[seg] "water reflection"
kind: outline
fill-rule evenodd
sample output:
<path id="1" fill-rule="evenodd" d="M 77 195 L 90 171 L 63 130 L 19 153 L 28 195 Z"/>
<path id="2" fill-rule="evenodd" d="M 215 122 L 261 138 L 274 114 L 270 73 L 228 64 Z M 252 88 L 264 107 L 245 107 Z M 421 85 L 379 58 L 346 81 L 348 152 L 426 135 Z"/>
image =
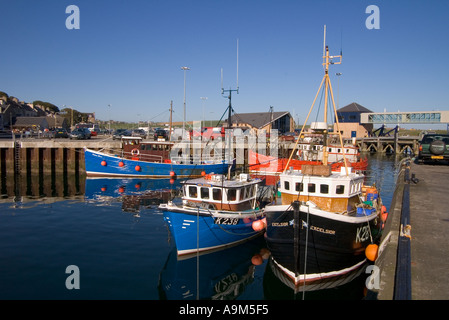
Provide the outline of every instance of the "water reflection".
<path id="1" fill-rule="evenodd" d="M 266 299 L 273 300 L 312 300 L 316 299 L 327 300 L 360 300 L 364 298 L 365 292 L 365 282 L 368 275 L 365 272 L 368 265 L 367 263 L 352 271 L 341 276 L 332 277 L 309 284 L 305 285 L 299 284 L 295 286 L 285 273 L 270 258 L 265 270 L 263 283 L 264 295 Z"/>
<path id="2" fill-rule="evenodd" d="M 305 288 L 292 288 L 271 262 L 258 256 L 265 247 L 265 241 L 262 236 L 253 241 L 220 251 L 179 261 L 174 247 L 171 252 L 162 251 L 161 261 L 155 269 L 159 276 L 157 291 L 159 299 L 262 299 L 343 299 L 358 300 L 362 299 L 367 275 L 364 266 L 346 277 L 334 279 Z M 0 180 L 1 202 L 10 202 L 20 208 L 41 203 L 76 199 L 93 206 L 109 206 L 114 203 L 113 209 L 118 208 L 117 202 L 121 203 L 121 210 L 139 214 L 143 209 L 148 213 L 159 213 L 157 206 L 179 196 L 181 181 L 177 179 L 171 183 L 169 179 L 125 179 L 87 178 L 83 175 L 74 175 L 60 174 L 46 175 L 2 176 Z M 368 155 L 369 165 L 366 179 L 369 184 L 375 182 L 381 193 L 385 205 L 389 208 L 394 190 L 398 165 L 403 156 Z M 152 215 L 151 227 L 156 223 L 161 226 L 163 231 L 157 236 L 167 238 L 162 218 Z M 71 218 L 76 219 L 79 215 L 66 215 L 67 219 Z M 100 219 L 110 219 L 109 216 L 102 215 Z M 152 233 L 152 228 L 142 232 Z M 67 207 L 73 206 L 67 202 Z M 39 198 L 43 201 L 34 201 Z M 148 218 L 144 221 L 150 222 Z M 102 245 L 100 240 L 98 245 Z"/>
<path id="3" fill-rule="evenodd" d="M 166 203 L 179 195 L 181 183 L 180 180 L 156 179 L 130 178 L 128 179 L 118 178 L 87 178 L 85 186 L 85 200 L 96 205 L 107 205 L 114 201 L 122 201 L 122 210 L 128 212 L 139 212 L 142 207 L 149 208 L 155 208 L 162 203 Z"/>
<path id="4" fill-rule="evenodd" d="M 265 244 L 262 236 L 253 240 L 237 246 L 198 256 L 193 255 L 187 258 L 178 259 L 176 250 L 175 248 L 171 251 L 163 268 L 160 274 L 158 287 L 160 300 L 233 300 L 241 296 L 248 286 L 254 282 L 255 278 L 255 268 L 261 261 L 259 257 L 261 252 L 263 252 Z"/>
<path id="5" fill-rule="evenodd" d="M 38 199 L 49 201 L 55 201 L 67 199 L 82 199 L 84 194 L 85 184 L 85 176 L 77 174 L 53 174 L 46 175 L 42 174 L 30 175 L 3 175 L 0 179 L 0 184 L 1 198 L 2 202 L 13 202 L 19 206 L 24 203 Z"/>

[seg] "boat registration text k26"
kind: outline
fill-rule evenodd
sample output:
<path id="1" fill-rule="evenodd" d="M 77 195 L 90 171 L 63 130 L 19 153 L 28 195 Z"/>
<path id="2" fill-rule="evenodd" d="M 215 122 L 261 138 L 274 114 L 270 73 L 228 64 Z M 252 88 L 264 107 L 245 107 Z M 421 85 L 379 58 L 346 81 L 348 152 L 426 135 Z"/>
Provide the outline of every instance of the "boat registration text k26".
<path id="1" fill-rule="evenodd" d="M 214 218 L 214 224 L 232 225 L 237 225 L 239 220 L 238 218 L 227 218 L 218 217 Z"/>

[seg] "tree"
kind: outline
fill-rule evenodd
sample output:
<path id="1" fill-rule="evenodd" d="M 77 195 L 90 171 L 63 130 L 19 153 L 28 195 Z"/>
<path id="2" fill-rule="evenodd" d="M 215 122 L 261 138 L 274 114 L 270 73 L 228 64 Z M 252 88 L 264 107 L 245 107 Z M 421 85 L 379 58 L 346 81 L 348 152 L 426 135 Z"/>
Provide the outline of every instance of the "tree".
<path id="1" fill-rule="evenodd" d="M 68 123 L 71 124 L 76 124 L 81 122 L 84 120 L 83 117 L 83 113 L 80 112 L 74 109 L 73 110 L 73 123 L 72 120 L 72 109 L 70 108 L 65 108 L 61 110 L 59 114 L 65 118 L 66 118 Z M 85 115 L 84 118 L 86 118 Z"/>
<path id="2" fill-rule="evenodd" d="M 42 106 L 43 107 L 48 111 L 56 113 L 59 112 L 59 108 L 53 104 L 48 102 L 44 102 L 39 100 L 35 100 L 37 101 L 33 101 L 33 106 L 38 105 Z"/>

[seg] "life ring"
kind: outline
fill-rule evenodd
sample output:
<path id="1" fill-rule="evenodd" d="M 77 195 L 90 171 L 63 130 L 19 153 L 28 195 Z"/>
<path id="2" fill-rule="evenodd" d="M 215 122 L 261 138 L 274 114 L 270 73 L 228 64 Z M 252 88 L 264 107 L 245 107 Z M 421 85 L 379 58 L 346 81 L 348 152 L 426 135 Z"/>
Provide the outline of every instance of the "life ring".
<path id="1" fill-rule="evenodd" d="M 139 156 L 140 152 L 137 148 L 135 148 L 131 150 L 131 155 L 134 156 Z"/>

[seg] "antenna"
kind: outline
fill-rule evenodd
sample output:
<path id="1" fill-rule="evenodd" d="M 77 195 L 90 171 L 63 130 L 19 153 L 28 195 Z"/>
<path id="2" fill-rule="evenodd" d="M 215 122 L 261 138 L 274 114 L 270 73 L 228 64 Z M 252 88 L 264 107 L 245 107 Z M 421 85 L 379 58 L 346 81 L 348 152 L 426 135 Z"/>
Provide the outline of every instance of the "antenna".
<path id="1" fill-rule="evenodd" d="M 233 91 L 239 93 L 239 79 L 238 75 L 239 71 L 239 40 L 237 37 L 237 54 L 236 59 L 237 57 L 236 75 L 236 89 L 234 89 L 224 90 L 223 83 L 223 68 L 221 68 L 221 92 L 223 95 L 225 91 L 230 93 Z"/>
<path id="2" fill-rule="evenodd" d="M 224 90 L 223 85 L 223 69 L 221 69 L 221 84 L 222 86 L 221 91 L 222 95 L 226 92 L 230 94 L 227 97 L 229 101 L 228 112 L 228 116 L 227 125 L 228 129 L 232 129 L 232 119 L 231 121 L 232 113 L 232 101 L 231 103 L 232 97 L 232 92 L 236 92 L 237 94 L 239 93 L 238 78 L 238 38 L 237 40 L 237 87 L 238 88 L 234 89 L 229 88 L 228 90 Z M 227 139 L 228 139 L 228 149 L 229 151 L 228 160 L 231 161 L 231 156 L 230 152 L 231 148 L 231 136 L 229 135 Z M 230 169 L 228 172 L 228 179 L 230 179 Z"/>
<path id="3" fill-rule="evenodd" d="M 239 55 L 238 56 L 239 50 L 239 40 L 237 37 L 237 94 L 239 89 L 238 77 L 239 69 L 238 70 L 239 64 L 239 59 L 238 61 Z"/>
<path id="4" fill-rule="evenodd" d="M 324 36 L 323 40 L 324 38 L 323 43 L 323 60 L 325 55 L 326 37 L 326 25 L 324 25 Z"/>

